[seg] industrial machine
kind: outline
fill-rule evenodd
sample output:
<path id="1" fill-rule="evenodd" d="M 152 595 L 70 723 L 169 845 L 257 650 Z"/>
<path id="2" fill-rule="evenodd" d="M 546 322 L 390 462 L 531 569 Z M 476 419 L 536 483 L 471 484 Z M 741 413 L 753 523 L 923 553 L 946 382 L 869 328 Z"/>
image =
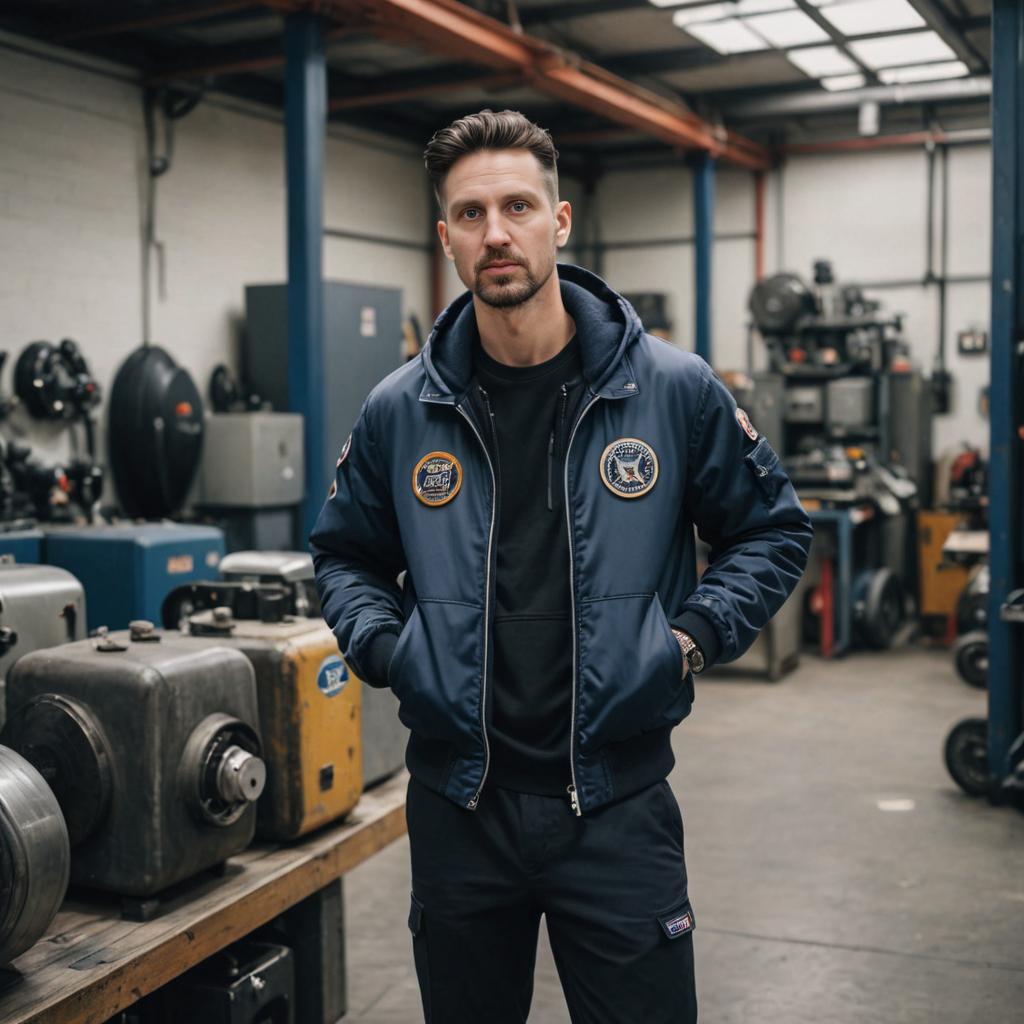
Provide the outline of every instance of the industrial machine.
<path id="1" fill-rule="evenodd" d="M 322 434 L 314 440 L 314 449 L 324 452 L 322 465 L 308 465 L 309 480 L 305 489 L 307 519 L 318 510 L 332 478 L 334 459 L 352 429 L 366 395 L 384 377 L 403 363 L 402 296 L 401 290 L 328 280 L 323 282 L 324 326 L 311 357 L 321 361 L 321 391 L 315 402 L 323 409 Z M 245 292 L 246 328 L 243 335 L 242 372 L 248 391 L 257 393 L 276 410 L 303 414 L 312 394 L 293 404 L 289 395 L 288 290 L 286 285 L 247 285 Z"/>
<path id="2" fill-rule="evenodd" d="M 338 654 L 335 637 L 322 621 L 284 614 L 278 584 L 244 584 L 239 590 L 217 583 L 194 586 L 197 603 L 214 605 L 208 610 L 194 611 L 186 621 L 186 634 L 175 639 L 178 644 L 200 647 L 228 646 L 239 650 L 251 662 L 255 675 L 266 770 L 266 790 L 257 807 L 257 833 L 272 840 L 291 840 L 345 815 L 355 806 L 363 789 L 360 710 L 361 693 Z M 259 594 L 265 599 L 249 609 L 241 605 L 239 618 L 225 602 L 242 595 L 248 598 Z"/>
<path id="3" fill-rule="evenodd" d="M 250 663 L 240 652 L 223 647 L 200 647 L 141 628 L 27 654 L 16 662 L 8 676 L 8 718 L 0 740 L 30 762 L 52 789 L 67 828 L 72 853 L 71 882 L 122 895 L 126 914 L 143 918 L 155 909 L 149 898 L 177 882 L 219 864 L 248 846 L 255 832 L 255 802 L 263 790 L 265 771 L 259 734 L 255 680 Z"/>
<path id="4" fill-rule="evenodd" d="M 188 1021 L 192 1024 L 292 1024 L 296 1021 L 295 960 L 292 950 L 284 946 L 254 941 L 247 939 L 219 952 L 168 985 L 151 1002 L 153 1016 L 144 1018 L 155 1024 L 160 1020 Z"/>
<path id="5" fill-rule="evenodd" d="M 292 549 L 298 541 L 298 510 L 305 493 L 305 469 L 303 443 L 303 418 L 300 414 L 257 410 L 214 413 L 207 417 L 197 506 L 201 513 L 212 518 L 225 532 L 227 550 L 232 551 L 248 549 L 269 550 Z"/>
<path id="6" fill-rule="evenodd" d="M 124 629 L 133 619 L 160 621 L 162 603 L 170 591 L 187 582 L 207 578 L 215 571 L 224 553 L 224 536 L 220 530 L 210 526 L 169 523 L 146 523 L 47 529 L 44 558 L 47 563 L 66 569 L 81 581 L 89 598 L 88 628 Z"/>
<path id="7" fill-rule="evenodd" d="M 329 639 L 327 649 L 346 675 L 342 683 L 361 692 L 360 707 L 363 787 L 368 788 L 394 775 L 403 765 L 408 732 L 398 717 L 398 701 L 390 690 L 363 685 L 337 657 L 337 642 L 322 622 L 310 554 L 303 552 L 267 552 L 251 551 L 228 554 L 220 563 L 222 580 L 183 587 L 167 597 L 162 614 L 164 628 L 188 628 L 188 617 L 198 611 L 227 607 L 235 620 L 292 620 L 315 635 Z"/>
<path id="8" fill-rule="evenodd" d="M 156 346 L 143 345 L 127 358 L 116 374 L 109 402 L 108 440 L 115 487 L 125 514 L 131 517 L 154 518 L 173 516 L 183 505 L 196 474 L 203 442 L 203 406 L 201 397 L 190 375 L 164 350 Z"/>
<path id="9" fill-rule="evenodd" d="M 33 945 L 42 935 L 57 913 L 68 886 L 70 867 L 70 852 L 67 828 L 57 800 L 43 776 L 29 761 L 8 747 L 0 746 L 0 967 L 7 964 Z"/>
<path id="10" fill-rule="evenodd" d="M 768 371 L 752 375 L 751 392 L 742 399 L 758 429 L 772 442 L 808 511 L 867 509 L 859 529 L 842 530 L 836 546 L 849 545 L 848 550 L 833 552 L 841 564 L 850 566 L 850 579 L 837 581 L 853 594 L 847 609 L 853 621 L 845 628 L 855 640 L 872 647 L 887 647 L 904 615 L 904 595 L 917 589 L 912 513 L 930 487 L 931 431 L 931 395 L 921 375 L 911 366 L 899 316 L 885 316 L 857 285 L 837 285 L 828 261 L 815 263 L 813 287 L 794 274 L 778 274 L 755 285 L 748 302 L 753 321 L 768 351 Z M 821 594 L 810 591 L 808 621 L 813 625 Z M 831 525 L 831 514 L 815 526 Z"/>
<path id="11" fill-rule="evenodd" d="M 45 565 L 22 565 L 0 562 L 0 728 L 5 722 L 5 680 L 12 663 L 28 652 L 82 639 L 86 637 L 86 608 L 84 591 L 80 582 L 67 570 Z"/>

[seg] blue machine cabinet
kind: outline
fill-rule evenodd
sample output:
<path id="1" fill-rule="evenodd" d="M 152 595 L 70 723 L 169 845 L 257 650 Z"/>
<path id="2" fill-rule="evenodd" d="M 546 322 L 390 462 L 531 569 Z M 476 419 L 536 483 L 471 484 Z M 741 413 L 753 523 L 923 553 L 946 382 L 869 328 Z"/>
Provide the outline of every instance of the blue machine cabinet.
<path id="1" fill-rule="evenodd" d="M 45 562 L 68 570 L 82 582 L 87 595 L 87 622 L 90 631 L 102 626 L 122 630 L 134 619 L 145 619 L 160 623 L 162 601 L 171 590 L 183 584 L 211 578 L 225 552 L 224 534 L 221 530 L 208 526 L 167 523 L 60 528 L 47 533 L 44 554 Z"/>
<path id="2" fill-rule="evenodd" d="M 39 529 L 32 529 L 14 530 L 0 533 L 0 558 L 8 558 L 19 564 L 39 564 L 42 560 L 42 554 L 44 535 Z"/>

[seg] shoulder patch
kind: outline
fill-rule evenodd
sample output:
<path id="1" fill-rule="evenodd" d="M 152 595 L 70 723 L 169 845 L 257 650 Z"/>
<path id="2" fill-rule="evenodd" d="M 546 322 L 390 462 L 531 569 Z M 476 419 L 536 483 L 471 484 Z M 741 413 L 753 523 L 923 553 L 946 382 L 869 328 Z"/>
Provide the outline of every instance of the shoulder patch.
<path id="1" fill-rule="evenodd" d="M 442 451 L 433 451 L 424 456 L 417 462 L 412 475 L 412 489 L 419 501 L 430 507 L 439 507 L 453 500 L 461 488 L 463 477 L 461 463 L 453 454 Z"/>
<path id="2" fill-rule="evenodd" d="M 640 497 L 650 491 L 656 483 L 659 470 L 657 457 L 652 447 L 644 441 L 634 438 L 620 438 L 607 446 L 601 455 L 600 472 L 602 482 L 617 496 L 630 499 Z"/>
<path id="3" fill-rule="evenodd" d="M 735 414 L 737 420 L 744 431 L 752 441 L 757 441 L 759 436 L 745 411 L 738 407 Z"/>
<path id="4" fill-rule="evenodd" d="M 351 446 L 352 436 L 350 433 L 344 444 L 336 464 L 336 468 L 340 468 L 347 456 Z"/>

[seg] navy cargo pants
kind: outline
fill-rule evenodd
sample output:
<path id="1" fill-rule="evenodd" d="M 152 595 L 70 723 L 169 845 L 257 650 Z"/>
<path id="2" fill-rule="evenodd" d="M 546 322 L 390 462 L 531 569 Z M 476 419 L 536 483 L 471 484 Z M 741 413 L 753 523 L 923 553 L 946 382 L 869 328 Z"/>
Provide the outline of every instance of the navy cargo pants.
<path id="1" fill-rule="evenodd" d="M 464 810 L 412 779 L 409 786 L 406 810 L 411 853 L 413 893 L 409 921 L 426 1024 L 521 1024 L 528 1019 L 541 914 L 546 917 L 551 946 L 573 1024 L 694 1024 L 697 1020 L 692 935 L 694 920 L 687 894 L 681 811 L 667 781 L 659 782 L 630 797 L 576 818 L 567 799 L 487 788 L 476 811 Z"/>

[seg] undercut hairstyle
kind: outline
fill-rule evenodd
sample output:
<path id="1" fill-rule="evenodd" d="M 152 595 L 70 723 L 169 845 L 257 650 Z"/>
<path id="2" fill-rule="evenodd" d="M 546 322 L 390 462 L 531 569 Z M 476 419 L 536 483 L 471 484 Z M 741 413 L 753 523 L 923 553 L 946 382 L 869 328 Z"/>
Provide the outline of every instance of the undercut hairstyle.
<path id="1" fill-rule="evenodd" d="M 488 108 L 458 119 L 448 126 L 436 132 L 428 144 L 424 154 L 424 161 L 442 216 L 446 216 L 444 193 L 445 181 L 452 166 L 463 157 L 482 150 L 524 149 L 533 153 L 541 168 L 546 188 L 553 208 L 558 202 L 557 152 L 549 132 L 530 121 L 519 111 L 505 110 L 496 113 Z"/>

